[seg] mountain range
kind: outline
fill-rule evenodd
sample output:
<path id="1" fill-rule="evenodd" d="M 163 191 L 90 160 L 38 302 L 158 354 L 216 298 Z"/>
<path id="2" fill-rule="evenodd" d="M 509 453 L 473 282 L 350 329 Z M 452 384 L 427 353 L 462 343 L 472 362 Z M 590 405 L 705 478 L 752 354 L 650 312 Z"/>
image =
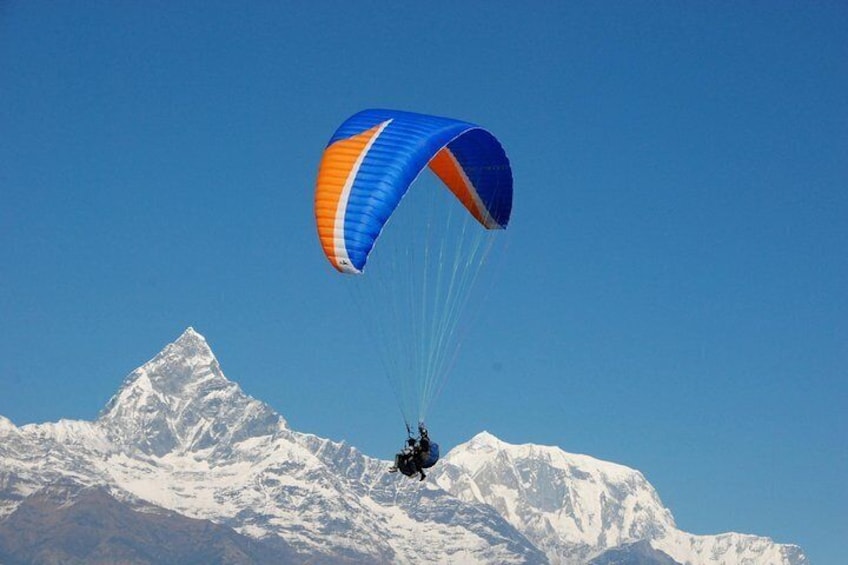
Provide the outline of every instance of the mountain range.
<path id="1" fill-rule="evenodd" d="M 808 561 L 800 547 L 746 534 L 693 535 L 677 529 L 672 515 L 640 471 L 549 446 L 509 444 L 484 431 L 448 452 L 422 483 L 386 472 L 390 462 L 370 457 L 351 446 L 291 429 L 283 417 L 227 379 L 204 337 L 190 328 L 146 364 L 130 373 L 96 420 L 17 425 L 0 415 L 0 563 L 339 563 L 438 562 L 442 563 L 741 564 L 807 565 Z"/>

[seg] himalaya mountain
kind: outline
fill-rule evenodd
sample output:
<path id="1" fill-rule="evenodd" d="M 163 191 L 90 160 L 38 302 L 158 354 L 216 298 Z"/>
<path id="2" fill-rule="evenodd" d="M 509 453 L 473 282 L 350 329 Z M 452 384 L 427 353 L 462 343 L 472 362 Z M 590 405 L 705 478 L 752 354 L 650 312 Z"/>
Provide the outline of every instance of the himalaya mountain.
<path id="1" fill-rule="evenodd" d="M 630 468 L 545 446 L 508 444 L 484 432 L 450 451 L 422 483 L 386 473 L 389 462 L 366 456 L 353 447 L 290 429 L 284 418 L 226 378 L 204 338 L 191 328 L 145 365 L 132 372 L 95 421 L 63 421 L 18 427 L 0 416 L 0 555 L 11 555 L 7 560 L 38 561 L 11 531 L 36 530 L 55 533 L 53 537 L 32 542 L 50 546 L 53 555 L 74 555 L 87 562 L 144 562 L 151 554 L 162 562 L 318 562 L 389 563 L 404 562 L 493 563 L 808 564 L 801 548 L 745 534 L 693 535 L 677 530 L 672 516 L 642 474 Z M 116 545 L 113 526 L 116 520 L 139 532 Z M 80 522 L 79 516 L 116 516 L 115 520 Z M 80 547 L 78 531 L 85 531 L 91 544 Z M 182 545 L 168 538 L 167 531 L 182 537 Z M 73 553 L 61 543 L 77 540 Z M 145 546 L 155 538 L 159 554 Z"/>

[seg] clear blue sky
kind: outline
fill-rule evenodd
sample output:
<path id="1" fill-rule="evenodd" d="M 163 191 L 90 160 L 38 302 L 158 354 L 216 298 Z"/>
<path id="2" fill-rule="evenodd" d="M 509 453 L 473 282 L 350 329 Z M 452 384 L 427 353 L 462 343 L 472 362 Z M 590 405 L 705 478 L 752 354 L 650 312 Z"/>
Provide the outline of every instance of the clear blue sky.
<path id="1" fill-rule="evenodd" d="M 486 428 L 507 441 L 551 444 L 639 468 L 655 486 L 683 529 L 699 534 L 740 530 L 802 545 L 815 564 L 843 559 L 848 528 L 848 190 L 848 9 L 843 2 L 416 3 L 378 2 L 72 2 L 6 1 L 0 5 L 0 410 L 18 425 L 64 418 L 93 419 L 126 375 L 191 325 L 207 337 L 229 377 L 282 413 L 294 428 L 356 445 L 370 455 L 388 458 L 403 438 L 390 391 L 353 318 L 338 316 L 349 296 L 321 253 L 313 226 L 312 187 L 324 144 L 343 119 L 365 107 L 386 107 L 450 116 L 483 124 L 501 139 L 514 165 L 516 202 L 504 262 L 489 299 L 429 420 L 435 436 L 449 447 Z"/>

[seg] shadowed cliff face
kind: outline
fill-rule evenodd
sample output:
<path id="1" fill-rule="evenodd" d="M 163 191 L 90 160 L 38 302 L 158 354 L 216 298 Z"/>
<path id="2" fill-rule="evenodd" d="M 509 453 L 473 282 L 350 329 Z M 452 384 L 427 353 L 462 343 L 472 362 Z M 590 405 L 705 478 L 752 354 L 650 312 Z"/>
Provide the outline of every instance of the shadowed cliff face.
<path id="1" fill-rule="evenodd" d="M 46 488 L 30 496 L 10 515 L 0 522 L 0 560 L 4 563 L 60 563 L 113 564 L 120 563 L 149 564 L 172 563 L 280 563 L 289 561 L 296 555 L 280 540 L 260 541 L 243 536 L 230 529 L 205 520 L 196 520 L 160 509 L 148 507 L 145 512 L 136 511 L 115 499 L 104 489 L 67 485 Z"/>
<path id="2" fill-rule="evenodd" d="M 648 541 L 640 541 L 630 544 L 626 544 L 609 550 L 591 560 L 587 565 L 640 565 L 644 564 L 659 565 L 682 565 L 665 553 L 652 547 Z"/>

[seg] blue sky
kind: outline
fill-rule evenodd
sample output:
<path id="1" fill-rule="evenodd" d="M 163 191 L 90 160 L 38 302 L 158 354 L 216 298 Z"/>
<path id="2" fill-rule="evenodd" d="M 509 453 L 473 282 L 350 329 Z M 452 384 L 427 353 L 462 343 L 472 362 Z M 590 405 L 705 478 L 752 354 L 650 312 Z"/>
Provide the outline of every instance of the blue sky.
<path id="1" fill-rule="evenodd" d="M 191 325 L 207 337 L 228 376 L 282 413 L 294 428 L 353 443 L 370 455 L 389 458 L 403 438 L 390 390 L 353 317 L 340 315 L 350 297 L 320 251 L 313 224 L 312 195 L 317 167 L 325 143 L 344 118 L 365 107 L 387 107 L 454 117 L 483 124 L 502 141 L 514 166 L 515 208 L 496 281 L 429 421 L 435 436 L 450 447 L 485 429 L 508 441 L 550 444 L 639 468 L 655 486 L 683 529 L 696 533 L 747 532 L 801 545 L 814 563 L 838 563 L 848 534 L 848 439 L 848 33 L 848 8 L 841 2 L 647 3 L 326 3 L 109 2 L 53 3 L 11 1 L 0 4 L 0 411 L 18 425 L 64 418 L 93 419 L 129 372 Z"/>

